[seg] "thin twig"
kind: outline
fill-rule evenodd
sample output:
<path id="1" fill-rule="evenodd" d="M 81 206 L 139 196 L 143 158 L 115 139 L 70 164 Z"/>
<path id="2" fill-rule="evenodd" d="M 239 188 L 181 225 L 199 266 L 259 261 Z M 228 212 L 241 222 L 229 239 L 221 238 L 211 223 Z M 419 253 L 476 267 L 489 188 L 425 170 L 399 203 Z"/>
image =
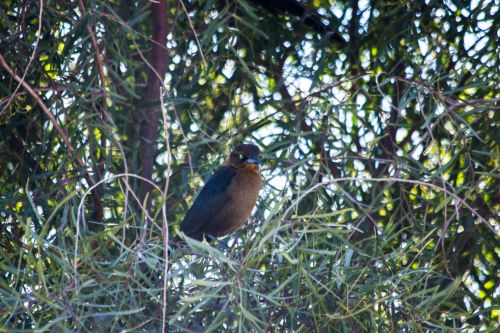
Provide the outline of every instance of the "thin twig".
<path id="1" fill-rule="evenodd" d="M 439 148 L 438 144 L 437 144 L 433 134 L 433 130 L 427 121 L 424 124 L 431 139 L 431 145 L 427 149 L 430 147 L 435 147 L 435 157 L 437 161 L 438 170 L 441 170 L 442 166 Z M 445 235 L 449 226 L 447 214 L 448 210 L 447 209 L 447 196 L 444 192 L 444 199 L 445 205 L 443 210 L 444 214 L 444 218 L 445 222 L 443 226 L 443 232 L 441 236 L 441 244 L 442 252 L 444 257 L 446 256 L 445 245 L 445 239 L 444 235 Z M 427 120 L 426 115 L 422 109 L 422 107 L 418 107 L 419 102 L 417 102 L 416 108 L 418 108 L 423 118 Z M 446 187 L 445 180 L 441 174 L 438 175 L 444 189 Z M 445 268 L 449 275 L 451 276 L 448 265 L 445 259 L 444 262 Z M 456 211 L 458 216 L 458 207 L 455 206 Z"/>
<path id="2" fill-rule="evenodd" d="M 39 92 L 58 91 L 62 91 L 69 90 L 69 89 L 63 86 L 51 86 L 49 87 L 32 88 L 34 92 Z M 17 97 L 26 95 L 28 93 L 25 91 L 19 91 L 21 92 L 16 92 L 7 97 L 0 99 L 0 105 L 6 103 L 10 103 L 10 99 L 13 97 Z"/>
<path id="3" fill-rule="evenodd" d="M 95 55 L 95 61 L 98 73 L 99 80 L 101 89 L 101 109 L 97 112 L 99 113 L 102 124 L 106 125 L 108 121 L 107 108 L 106 85 L 103 62 L 102 61 L 102 55 L 93 30 L 93 24 L 87 24 L 86 29 L 90 39 Z M 100 148 L 101 152 L 99 155 L 99 162 L 97 168 L 97 176 L 103 176 L 105 169 L 105 157 L 107 146 L 107 137 L 103 132 L 100 139 Z M 87 15 L 87 13 L 83 0 L 79 0 L 79 8 L 83 16 Z M 101 211 L 98 215 L 102 216 L 102 206 L 98 205 L 98 209 Z M 104 130 L 106 130 L 107 126 L 104 126 Z M 125 172 L 127 173 L 127 169 Z"/>
<path id="4" fill-rule="evenodd" d="M 207 67 L 207 63 L 204 56 L 203 51 L 196 32 L 193 25 L 186 7 L 185 6 L 184 2 L 181 0 L 180 1 L 180 2 L 186 15 L 188 22 L 193 33 L 203 62 L 205 66 L 206 67 Z"/>
<path id="5" fill-rule="evenodd" d="M 102 94 L 101 111 L 103 112 L 102 119 L 105 123 L 107 120 L 107 101 L 105 87 L 106 84 L 104 71 L 104 67 L 102 62 L 100 49 L 95 36 L 93 29 L 93 25 L 87 25 L 86 28 L 93 48 L 95 53 L 96 66 L 97 66 L 101 89 L 102 89 Z M 79 0 L 79 8 L 83 15 L 87 15 L 87 13 L 83 0 Z"/>
<path id="6" fill-rule="evenodd" d="M 163 286 L 162 295 L 162 333 L 166 332 L 167 314 L 167 294 L 168 272 L 168 266 L 169 256 L 168 245 L 169 237 L 168 222 L 166 214 L 164 214 L 163 218 L 162 229 L 163 247 L 164 261 L 165 259 L 164 272 Z M 160 98 L 161 108 L 163 120 L 163 129 L 165 138 L 167 161 L 167 167 L 165 181 L 165 186 L 164 190 L 162 194 L 162 206 L 165 207 L 167 194 L 169 189 L 169 184 L 171 169 L 171 155 L 170 142 L 168 130 L 168 124 L 166 116 L 166 111 L 164 106 L 163 97 L 163 87 L 160 87 Z"/>

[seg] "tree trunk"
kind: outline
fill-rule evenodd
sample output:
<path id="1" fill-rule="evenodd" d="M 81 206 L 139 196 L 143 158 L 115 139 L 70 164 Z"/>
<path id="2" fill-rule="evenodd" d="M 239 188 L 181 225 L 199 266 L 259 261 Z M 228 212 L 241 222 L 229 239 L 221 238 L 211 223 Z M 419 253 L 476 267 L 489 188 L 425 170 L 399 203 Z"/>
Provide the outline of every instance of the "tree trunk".
<path id="1" fill-rule="evenodd" d="M 167 31 L 168 0 L 160 0 L 156 2 L 152 2 L 152 48 L 150 56 L 150 63 L 152 67 L 148 72 L 148 79 L 145 96 L 145 102 L 148 106 L 141 110 L 142 118 L 140 128 L 139 167 L 141 171 L 141 176 L 151 180 L 156 153 L 157 141 L 158 134 L 157 129 L 161 110 L 160 97 L 161 99 L 160 90 L 162 86 L 166 70 L 168 51 L 166 47 Z M 152 185 L 146 182 L 141 182 L 141 197 L 143 201 L 148 196 L 145 207 L 149 210 L 151 206 L 151 197 Z"/>

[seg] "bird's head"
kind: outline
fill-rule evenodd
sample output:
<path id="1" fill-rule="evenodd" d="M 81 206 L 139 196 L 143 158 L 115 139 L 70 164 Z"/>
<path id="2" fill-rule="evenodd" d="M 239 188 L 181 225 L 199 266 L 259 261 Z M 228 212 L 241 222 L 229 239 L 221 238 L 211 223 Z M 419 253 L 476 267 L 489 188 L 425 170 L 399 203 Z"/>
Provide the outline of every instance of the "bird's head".
<path id="1" fill-rule="evenodd" d="M 258 173 L 260 171 L 259 166 L 260 162 L 259 157 L 260 152 L 259 148 L 255 145 L 251 144 L 240 144 L 234 148 L 225 164 L 227 165 L 250 172 Z"/>

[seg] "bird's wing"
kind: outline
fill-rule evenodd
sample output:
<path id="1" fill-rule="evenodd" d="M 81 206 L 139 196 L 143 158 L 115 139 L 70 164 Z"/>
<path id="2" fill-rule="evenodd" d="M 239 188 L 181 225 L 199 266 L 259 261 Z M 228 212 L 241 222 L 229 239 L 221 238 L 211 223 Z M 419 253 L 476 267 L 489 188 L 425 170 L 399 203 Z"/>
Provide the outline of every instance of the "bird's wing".
<path id="1" fill-rule="evenodd" d="M 209 179 L 198 195 L 189 211 L 180 225 L 180 229 L 187 235 L 196 233 L 202 230 L 225 204 L 231 200 L 231 198 L 227 190 L 232 179 L 236 173 L 235 169 L 227 166 L 223 166 L 216 171 Z"/>

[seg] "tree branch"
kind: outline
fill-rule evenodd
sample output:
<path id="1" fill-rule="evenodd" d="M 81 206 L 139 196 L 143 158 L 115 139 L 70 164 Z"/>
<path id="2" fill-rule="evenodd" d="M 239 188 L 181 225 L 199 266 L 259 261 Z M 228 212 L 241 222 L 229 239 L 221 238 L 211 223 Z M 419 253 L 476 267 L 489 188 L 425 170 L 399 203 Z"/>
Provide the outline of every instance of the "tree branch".
<path id="1" fill-rule="evenodd" d="M 95 36 L 93 24 L 85 26 L 95 54 L 95 62 L 99 78 L 101 90 L 101 108 L 99 113 L 102 125 L 108 122 L 107 110 L 106 85 L 104 69 L 101 52 Z M 99 161 L 96 172 L 98 178 L 104 176 L 105 157 L 107 146 L 107 141 L 106 134 L 102 132 L 100 140 L 100 148 Z M 102 210 L 102 206 L 99 202 L 98 208 L 95 215 L 96 219 L 101 220 L 103 215 Z M 79 8 L 83 15 L 86 15 L 87 13 L 83 0 L 79 0 Z M 96 188 L 96 192 L 101 190 Z M 100 191 L 98 196 L 101 196 Z"/>
<path id="2" fill-rule="evenodd" d="M 15 73 L 6 62 L 3 56 L 0 53 L 0 64 L 11 76 L 15 80 L 22 85 L 22 86 L 36 102 L 45 114 L 49 119 L 53 125 L 56 131 L 61 138 L 70 153 L 76 155 L 76 151 L 73 146 L 72 146 L 66 133 L 60 126 L 57 122 L 56 118 L 54 117 L 45 104 L 35 91 L 29 84 L 22 80 L 22 78 L 15 74 Z M 82 160 L 77 156 L 75 156 L 75 159 L 80 166 L 85 169 L 86 167 Z"/>
<path id="3" fill-rule="evenodd" d="M 76 150 L 72 145 L 66 133 L 58 123 L 55 117 L 54 117 L 40 97 L 33 88 L 14 72 L 6 62 L 3 56 L 0 53 L 0 64 L 9 74 L 15 80 L 21 85 L 36 102 L 53 125 L 56 131 L 68 150 L 75 159 L 77 163 L 82 169 L 82 171 L 87 182 L 90 187 L 94 186 L 94 182 L 87 171 L 87 167 L 80 157 L 76 155 Z M 102 206 L 100 198 L 101 197 L 97 192 L 93 191 L 94 205 L 95 209 L 92 215 L 93 219 L 100 221 L 102 220 Z"/>

